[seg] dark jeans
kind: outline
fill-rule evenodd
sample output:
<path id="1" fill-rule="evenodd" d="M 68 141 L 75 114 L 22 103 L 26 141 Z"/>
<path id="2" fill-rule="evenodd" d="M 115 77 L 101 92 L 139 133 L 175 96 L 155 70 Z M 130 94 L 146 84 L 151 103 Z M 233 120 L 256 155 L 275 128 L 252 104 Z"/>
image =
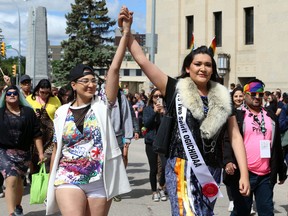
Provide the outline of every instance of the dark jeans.
<path id="1" fill-rule="evenodd" d="M 231 190 L 234 202 L 234 208 L 230 216 L 250 216 L 251 206 L 253 202 L 253 195 L 254 193 L 258 216 L 274 216 L 273 195 L 273 190 L 274 186 L 270 182 L 270 174 L 263 176 L 259 176 L 253 173 L 249 172 L 249 176 L 251 189 L 251 193 L 249 197 L 242 196 L 239 191 L 239 186 L 238 182 L 233 182 L 231 185 Z"/>
<path id="2" fill-rule="evenodd" d="M 0 175 L 0 191 L 1 193 L 1 189 L 2 187 L 4 182 L 4 178 L 1 172 Z"/>
<path id="3" fill-rule="evenodd" d="M 149 174 L 149 178 L 151 187 L 151 189 L 153 192 L 157 191 L 157 183 L 158 165 L 158 154 L 153 151 L 152 145 L 148 144 L 145 144 L 146 148 L 145 149 L 148 160 L 150 170 Z M 161 187 L 165 185 L 165 168 L 167 159 L 166 159 L 164 155 L 159 155 L 161 160 L 161 175 L 159 179 L 159 184 Z"/>
<path id="4" fill-rule="evenodd" d="M 233 196 L 232 198 L 231 190 L 230 186 L 226 185 L 226 190 L 229 201 L 233 201 Z"/>

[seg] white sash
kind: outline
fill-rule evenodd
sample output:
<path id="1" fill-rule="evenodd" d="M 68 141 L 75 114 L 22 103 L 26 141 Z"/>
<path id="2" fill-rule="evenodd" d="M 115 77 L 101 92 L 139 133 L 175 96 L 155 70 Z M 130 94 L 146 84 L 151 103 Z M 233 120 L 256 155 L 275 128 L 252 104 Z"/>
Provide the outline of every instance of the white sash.
<path id="1" fill-rule="evenodd" d="M 202 188 L 206 185 L 211 183 L 216 185 L 218 189 L 218 193 L 215 196 L 211 197 L 207 197 L 210 201 L 211 202 L 217 198 L 218 197 L 223 197 L 218 185 L 215 181 L 208 168 L 201 154 L 188 126 L 186 122 L 186 118 L 187 108 L 183 106 L 178 93 L 177 93 L 176 98 L 176 109 L 178 124 L 178 126 L 183 145 L 188 161 L 187 165 L 189 169 L 192 168 L 195 175 Z M 190 176 L 186 176 L 188 183 L 188 177 L 190 181 Z"/>

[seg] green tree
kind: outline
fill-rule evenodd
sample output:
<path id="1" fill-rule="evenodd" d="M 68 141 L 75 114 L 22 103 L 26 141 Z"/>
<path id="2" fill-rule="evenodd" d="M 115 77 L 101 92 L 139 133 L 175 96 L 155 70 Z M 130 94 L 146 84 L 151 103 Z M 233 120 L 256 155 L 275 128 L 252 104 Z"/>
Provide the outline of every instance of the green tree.
<path id="1" fill-rule="evenodd" d="M 71 4 L 72 11 L 66 15 L 67 23 L 66 33 L 69 38 L 61 43 L 64 50 L 64 61 L 53 63 L 53 74 L 56 85 L 64 85 L 68 83 L 67 76 L 70 70 L 77 64 L 84 62 L 92 66 L 101 67 L 109 67 L 113 58 L 115 51 L 115 46 L 110 45 L 114 39 L 111 35 L 113 31 L 112 27 L 115 25 L 116 21 L 107 16 L 108 12 L 105 0 L 100 1 L 94 0 L 75 0 L 75 4 Z"/>
<path id="2" fill-rule="evenodd" d="M 16 80 L 15 79 L 17 78 L 13 77 L 12 70 L 12 65 L 16 64 L 17 66 L 17 72 L 19 71 L 18 64 L 18 56 L 13 56 L 5 59 L 3 58 L 1 59 L 0 57 L 0 66 L 4 74 L 10 76 L 11 80 L 12 78 L 12 83 L 14 84 Z M 25 72 L 24 73 L 26 62 L 26 58 L 22 56 L 21 57 L 21 68 L 22 74 L 21 74 L 22 76 Z M 0 75 L 0 86 L 4 86 L 5 84 L 3 80 L 3 77 L 1 72 Z"/>

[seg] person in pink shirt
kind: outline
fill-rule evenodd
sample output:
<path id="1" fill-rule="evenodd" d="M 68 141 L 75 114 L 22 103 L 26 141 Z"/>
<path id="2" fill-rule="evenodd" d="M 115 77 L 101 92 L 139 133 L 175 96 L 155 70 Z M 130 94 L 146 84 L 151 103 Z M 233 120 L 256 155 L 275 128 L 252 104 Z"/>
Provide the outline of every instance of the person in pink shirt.
<path id="1" fill-rule="evenodd" d="M 228 170 L 226 167 L 226 173 L 231 176 L 229 182 L 234 202 L 234 208 L 230 216 L 246 216 L 250 215 L 251 206 L 253 201 L 252 197 L 255 196 L 257 211 L 259 216 L 270 216 L 274 215 L 273 198 L 273 188 L 277 181 L 277 175 L 278 177 L 278 184 L 283 184 L 287 178 L 286 173 L 287 168 L 284 162 L 281 144 L 279 125 L 276 114 L 268 109 L 262 108 L 262 99 L 264 95 L 264 83 L 258 79 L 253 79 L 246 84 L 243 88 L 244 98 L 245 104 L 238 108 L 235 112 L 239 128 L 243 138 L 246 151 L 247 160 L 251 190 L 250 196 L 242 196 L 239 192 L 237 176 L 237 170 L 231 170 L 231 166 Z M 224 148 L 225 155 L 229 155 L 230 148 Z M 231 151 L 230 155 L 234 155 Z"/>

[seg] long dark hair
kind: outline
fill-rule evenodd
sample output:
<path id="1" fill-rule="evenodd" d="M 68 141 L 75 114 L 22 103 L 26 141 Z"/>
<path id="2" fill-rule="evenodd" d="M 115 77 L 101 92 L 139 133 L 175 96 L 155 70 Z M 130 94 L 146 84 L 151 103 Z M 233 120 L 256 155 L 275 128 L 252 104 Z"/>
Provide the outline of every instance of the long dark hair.
<path id="1" fill-rule="evenodd" d="M 147 106 L 153 105 L 153 97 L 156 91 L 160 91 L 159 90 L 158 88 L 154 88 L 151 92 L 147 101 Z"/>
<path id="2" fill-rule="evenodd" d="M 191 63 L 196 55 L 199 54 L 206 54 L 210 56 L 212 61 L 212 74 L 210 80 L 217 82 L 219 82 L 220 78 L 217 72 L 217 68 L 216 63 L 213 57 L 213 52 L 212 54 L 208 47 L 204 46 L 201 46 L 196 49 L 190 52 L 184 59 L 181 71 L 181 75 L 177 77 L 177 79 L 182 78 L 189 77 L 189 75 L 186 71 L 186 68 L 189 68 Z"/>
<path id="3" fill-rule="evenodd" d="M 231 98 L 233 106 L 235 106 L 234 100 L 233 99 L 234 95 L 237 91 L 241 91 L 243 94 L 243 87 L 239 86 L 235 87 L 231 93 L 229 94 L 231 94 Z"/>
<path id="4" fill-rule="evenodd" d="M 51 84 L 49 80 L 47 79 L 41 79 L 34 89 L 32 93 L 31 99 L 32 98 L 34 101 L 36 98 L 36 94 L 39 90 L 41 88 L 46 88 L 50 89 L 50 93 L 48 98 L 51 97 L 53 97 L 54 96 L 51 91 Z"/>

